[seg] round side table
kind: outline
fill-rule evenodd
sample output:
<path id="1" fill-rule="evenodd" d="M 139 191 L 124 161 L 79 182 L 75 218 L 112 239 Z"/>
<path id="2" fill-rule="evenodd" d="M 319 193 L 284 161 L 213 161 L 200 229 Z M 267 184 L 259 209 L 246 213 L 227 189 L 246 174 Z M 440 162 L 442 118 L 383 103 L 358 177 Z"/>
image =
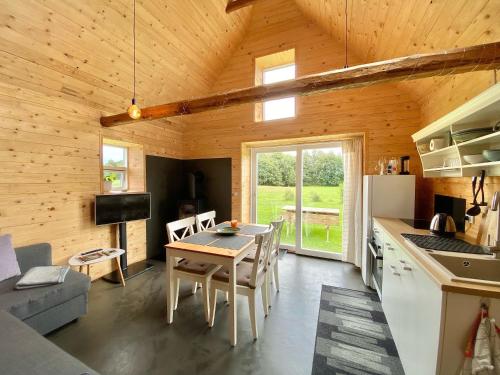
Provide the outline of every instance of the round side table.
<path id="1" fill-rule="evenodd" d="M 125 253 L 125 250 L 116 248 L 103 248 L 98 252 L 102 254 L 99 258 L 86 261 L 81 260 L 82 254 L 86 251 L 76 254 L 70 258 L 68 262 L 70 266 L 79 267 L 79 272 L 82 272 L 84 266 L 88 267 L 87 268 L 87 276 L 90 272 L 90 265 L 99 263 L 110 260 L 115 262 L 118 270 L 122 286 L 125 286 L 125 281 L 122 272 L 120 264 L 120 256 Z M 113 252 L 107 255 L 106 256 L 105 252 Z"/>

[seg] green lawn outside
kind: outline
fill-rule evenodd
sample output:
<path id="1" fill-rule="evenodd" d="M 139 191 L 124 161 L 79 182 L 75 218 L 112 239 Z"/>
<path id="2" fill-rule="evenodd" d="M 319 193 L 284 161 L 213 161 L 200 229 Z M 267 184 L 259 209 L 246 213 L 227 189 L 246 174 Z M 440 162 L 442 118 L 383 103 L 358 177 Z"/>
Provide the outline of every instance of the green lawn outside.
<path id="1" fill-rule="evenodd" d="M 342 233 L 343 203 L 342 196 L 342 186 L 337 187 L 321 186 L 303 186 L 303 207 L 337 208 L 340 209 L 339 225 L 330 227 L 329 242 L 326 242 L 326 231 L 325 227 L 321 225 L 307 224 L 303 225 L 303 248 L 341 253 Z M 267 224 L 274 219 L 282 215 L 281 208 L 286 205 L 295 205 L 295 187 L 263 186 L 258 186 L 257 191 L 257 222 L 261 224 Z M 295 245 L 295 230 L 294 225 L 292 225 L 287 236 L 287 227 L 288 223 L 285 223 L 282 235 L 282 243 Z"/>

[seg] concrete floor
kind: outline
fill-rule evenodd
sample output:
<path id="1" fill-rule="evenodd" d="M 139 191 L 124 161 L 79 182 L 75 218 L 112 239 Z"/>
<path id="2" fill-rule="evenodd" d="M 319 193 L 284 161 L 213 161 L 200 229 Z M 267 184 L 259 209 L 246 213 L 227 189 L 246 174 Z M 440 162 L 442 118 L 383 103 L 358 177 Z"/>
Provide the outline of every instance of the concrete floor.
<path id="1" fill-rule="evenodd" d="M 359 271 L 351 265 L 338 262 L 288 254 L 281 259 L 280 268 L 281 293 L 271 293 L 273 305 L 269 316 L 264 320 L 262 305 L 258 304 L 258 319 L 259 338 L 255 343 L 252 337 L 246 297 L 238 296 L 238 345 L 234 349 L 230 347 L 228 339 L 227 314 L 221 291 L 219 295 L 215 325 L 211 330 L 204 321 L 201 292 L 191 296 L 189 283 L 182 283 L 178 310 L 174 314 L 174 322 L 169 327 L 166 323 L 165 263 L 156 262 L 154 270 L 129 280 L 125 288 L 102 281 L 93 283 L 90 293 L 88 315 L 50 334 L 47 338 L 103 375 L 208 374 L 264 374 L 310 375 L 311 371 L 321 287 L 324 284 L 360 290 L 365 290 Z"/>

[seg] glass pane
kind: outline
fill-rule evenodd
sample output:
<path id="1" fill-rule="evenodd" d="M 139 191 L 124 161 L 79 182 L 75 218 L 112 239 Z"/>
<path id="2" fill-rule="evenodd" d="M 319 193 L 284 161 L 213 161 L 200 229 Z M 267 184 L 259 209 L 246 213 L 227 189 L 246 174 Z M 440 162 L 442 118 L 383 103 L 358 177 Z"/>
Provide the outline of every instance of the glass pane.
<path id="1" fill-rule="evenodd" d="M 103 165 L 111 167 L 127 167 L 127 149 L 123 147 L 114 146 L 108 145 L 103 145 Z"/>
<path id="2" fill-rule="evenodd" d="M 107 181 L 112 181 L 112 190 L 115 191 L 119 191 L 126 190 L 127 188 L 127 183 L 126 172 L 122 171 L 114 171 L 104 170 L 104 180 Z"/>
<path id="3" fill-rule="evenodd" d="M 286 66 L 269 69 L 264 70 L 263 75 L 263 84 L 269 84 L 283 81 L 290 80 L 295 78 L 295 71 L 296 73 L 295 65 L 288 65 Z"/>
<path id="4" fill-rule="evenodd" d="M 268 224 L 283 214 L 285 221 L 285 225 L 283 229 L 281 240 L 282 244 L 295 245 L 295 191 L 296 151 L 290 152 L 280 152 L 258 153 L 256 158 L 257 166 L 257 177 L 258 175 L 256 198 L 256 221 L 260 224 Z"/>
<path id="5" fill-rule="evenodd" d="M 343 187 L 344 175 L 342 153 L 341 147 L 303 150 L 303 178 L 302 201 L 302 247 L 306 249 L 342 253 L 342 221 L 343 199 Z"/>
<path id="6" fill-rule="evenodd" d="M 286 118 L 295 117 L 295 97 L 289 97 L 291 98 L 286 98 L 268 101 L 264 102 L 264 113 L 263 117 L 265 121 Z"/>

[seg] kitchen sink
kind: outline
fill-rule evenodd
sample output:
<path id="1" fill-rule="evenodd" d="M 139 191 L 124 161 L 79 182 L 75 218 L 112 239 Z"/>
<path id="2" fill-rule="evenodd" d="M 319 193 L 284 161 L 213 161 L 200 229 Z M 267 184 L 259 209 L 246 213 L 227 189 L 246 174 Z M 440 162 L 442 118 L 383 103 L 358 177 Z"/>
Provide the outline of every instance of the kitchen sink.
<path id="1" fill-rule="evenodd" d="M 488 259 L 453 256 L 430 253 L 428 254 L 442 265 L 452 276 L 452 281 L 460 281 L 492 285 L 500 285 L 500 260 L 492 258 Z"/>

